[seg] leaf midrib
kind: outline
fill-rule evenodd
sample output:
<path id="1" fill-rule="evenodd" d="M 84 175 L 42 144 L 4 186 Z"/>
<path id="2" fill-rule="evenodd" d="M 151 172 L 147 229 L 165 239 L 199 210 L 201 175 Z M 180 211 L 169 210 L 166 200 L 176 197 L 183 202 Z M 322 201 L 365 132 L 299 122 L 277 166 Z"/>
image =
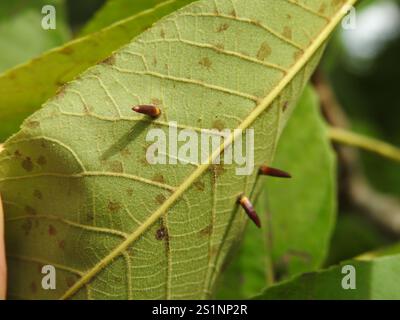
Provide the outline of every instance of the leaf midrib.
<path id="1" fill-rule="evenodd" d="M 303 55 L 301 56 L 273 90 L 263 99 L 259 103 L 256 107 L 243 121 L 233 132 L 218 149 L 214 151 L 208 159 L 207 164 L 202 164 L 192 172 L 168 199 L 155 211 L 151 214 L 147 220 L 132 233 L 119 245 L 87 272 L 71 287 L 65 292 L 61 299 L 67 299 L 71 297 L 80 289 L 84 286 L 111 262 L 121 254 L 156 222 L 163 216 L 166 212 L 192 185 L 195 181 L 205 173 L 216 158 L 237 139 L 241 131 L 247 129 L 271 104 L 279 95 L 282 91 L 293 79 L 312 57 L 326 40 L 338 23 L 346 13 L 343 8 L 354 5 L 357 0 L 347 0 L 330 20 L 323 30 L 315 39 L 308 48 L 305 49 Z"/>

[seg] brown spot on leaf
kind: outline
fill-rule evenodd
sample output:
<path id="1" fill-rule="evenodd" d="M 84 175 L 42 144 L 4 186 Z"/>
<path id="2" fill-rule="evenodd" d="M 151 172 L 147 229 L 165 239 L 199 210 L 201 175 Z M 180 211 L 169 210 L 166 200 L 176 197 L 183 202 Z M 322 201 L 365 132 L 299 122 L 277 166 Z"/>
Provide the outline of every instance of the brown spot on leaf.
<path id="1" fill-rule="evenodd" d="M 289 101 L 285 101 L 282 106 L 282 110 L 284 113 L 287 109 L 289 105 Z"/>
<path id="2" fill-rule="evenodd" d="M 38 263 L 37 265 L 37 269 L 38 273 L 42 274 L 40 273 L 42 273 L 42 269 L 44 265 L 42 263 Z"/>
<path id="3" fill-rule="evenodd" d="M 119 161 L 111 161 L 109 164 L 109 168 L 111 172 L 118 173 L 122 173 L 123 171 L 123 164 Z"/>
<path id="4" fill-rule="evenodd" d="M 226 23 L 222 23 L 224 24 L 219 25 L 217 29 L 217 32 L 220 33 L 225 31 L 229 29 L 229 25 Z"/>
<path id="5" fill-rule="evenodd" d="M 166 35 L 164 29 L 161 29 L 160 32 L 160 36 L 163 38 L 165 38 Z"/>
<path id="6" fill-rule="evenodd" d="M 60 240 L 58 243 L 58 247 L 62 250 L 66 249 L 65 248 L 65 240 Z"/>
<path id="7" fill-rule="evenodd" d="M 268 44 L 267 42 L 263 42 L 261 45 L 259 50 L 257 54 L 257 59 L 263 61 L 272 53 L 272 49 L 271 48 Z"/>
<path id="8" fill-rule="evenodd" d="M 36 215 L 37 213 L 35 209 L 30 206 L 26 205 L 28 206 L 25 206 L 25 212 L 29 215 Z"/>
<path id="9" fill-rule="evenodd" d="M 70 276 L 69 276 L 65 278 L 66 283 L 68 287 L 72 287 L 75 283 L 76 282 L 74 278 Z"/>
<path id="10" fill-rule="evenodd" d="M 43 196 L 40 190 L 35 189 L 33 193 L 33 196 L 38 199 L 40 200 L 43 199 Z"/>
<path id="11" fill-rule="evenodd" d="M 223 121 L 218 119 L 219 120 L 216 120 L 214 121 L 212 126 L 213 128 L 218 130 L 221 131 L 225 129 L 225 123 Z"/>
<path id="12" fill-rule="evenodd" d="M 35 282 L 32 282 L 30 285 L 30 289 L 33 294 L 35 294 L 37 291 L 37 286 Z"/>
<path id="13" fill-rule="evenodd" d="M 156 231 L 156 235 L 155 236 L 157 240 L 162 240 L 168 236 L 167 233 L 167 232 L 166 228 L 162 226 L 163 227 L 161 227 Z"/>
<path id="14" fill-rule="evenodd" d="M 122 156 L 127 157 L 131 155 L 131 153 L 129 149 L 127 148 L 125 148 L 120 151 L 122 152 L 120 152 Z"/>
<path id="15" fill-rule="evenodd" d="M 222 175 L 227 170 L 225 169 L 223 164 L 216 164 L 212 166 L 213 172 L 215 173 L 216 177 L 218 177 Z"/>
<path id="16" fill-rule="evenodd" d="M 148 166 L 149 164 L 148 160 L 146 159 L 148 158 L 144 158 L 140 160 L 140 163 L 144 166 Z"/>
<path id="17" fill-rule="evenodd" d="M 108 210 L 112 212 L 116 212 L 120 210 L 121 208 L 121 204 L 118 202 L 110 201 L 108 204 Z"/>
<path id="18" fill-rule="evenodd" d="M 38 160 L 37 158 L 37 163 L 41 166 L 43 166 L 47 164 L 47 162 L 46 158 L 42 155 L 43 156 L 39 156 Z"/>
<path id="19" fill-rule="evenodd" d="M 318 11 L 320 14 L 324 14 L 326 10 L 326 3 L 321 3 L 321 4 Z"/>
<path id="20" fill-rule="evenodd" d="M 33 163 L 30 157 L 28 157 L 23 160 L 21 166 L 22 164 L 23 169 L 29 172 L 33 170 Z"/>
<path id="21" fill-rule="evenodd" d="M 30 219 L 26 219 L 22 225 L 21 226 L 24 231 L 26 236 L 29 235 L 30 232 L 32 228 L 32 220 Z"/>
<path id="22" fill-rule="evenodd" d="M 290 27 L 286 26 L 285 26 L 282 34 L 284 37 L 291 40 L 292 38 L 292 29 Z"/>
<path id="23" fill-rule="evenodd" d="M 60 50 L 60 52 L 66 55 L 69 55 L 73 53 L 74 51 L 74 49 L 70 46 L 66 46 Z"/>
<path id="24" fill-rule="evenodd" d="M 156 196 L 156 202 L 161 205 L 162 204 L 165 202 L 166 198 L 164 195 L 160 194 Z"/>
<path id="25" fill-rule="evenodd" d="M 112 65 L 114 65 L 116 61 L 115 55 L 112 55 L 108 57 L 102 61 L 101 60 L 101 64 Z"/>
<path id="26" fill-rule="evenodd" d="M 204 182 L 200 181 L 196 181 L 194 184 L 195 188 L 200 191 L 204 191 L 205 190 L 205 186 Z"/>
<path id="27" fill-rule="evenodd" d="M 56 228 L 52 225 L 50 224 L 48 228 L 48 233 L 50 236 L 54 236 L 58 233 L 57 232 Z"/>
<path id="28" fill-rule="evenodd" d="M 21 157 L 22 157 L 22 155 L 20 151 L 18 150 L 17 149 L 14 153 L 14 156 L 18 158 Z"/>
<path id="29" fill-rule="evenodd" d="M 14 70 L 12 73 L 11 71 L 8 75 L 8 76 L 11 80 L 15 80 L 16 78 L 16 73 Z"/>
<path id="30" fill-rule="evenodd" d="M 134 190 L 131 188 L 130 188 L 126 190 L 128 196 L 133 196 Z"/>
<path id="31" fill-rule="evenodd" d="M 342 3 L 345 1 L 343 0 L 332 0 L 331 3 L 332 6 L 336 8 L 337 6 L 342 5 Z"/>
<path id="32" fill-rule="evenodd" d="M 60 84 L 62 83 L 58 84 L 58 87 L 56 91 L 56 97 L 58 98 L 62 98 L 65 94 L 66 89 L 67 85 L 65 84 Z"/>
<path id="33" fill-rule="evenodd" d="M 202 231 L 201 229 L 199 233 L 204 236 L 207 236 L 211 234 L 213 227 L 212 229 L 212 225 L 208 225 L 208 226 L 202 229 Z"/>
<path id="34" fill-rule="evenodd" d="M 303 54 L 302 51 L 296 51 L 295 53 L 294 51 L 293 57 L 295 61 L 296 61 L 301 58 Z"/>
<path id="35" fill-rule="evenodd" d="M 207 57 L 203 57 L 205 58 L 202 58 L 199 62 L 200 65 L 207 69 L 211 69 L 212 65 L 212 64 L 211 60 Z"/>
<path id="36" fill-rule="evenodd" d="M 230 14 L 232 17 L 236 17 L 237 15 L 235 10 L 233 9 L 230 13 Z"/>
<path id="37" fill-rule="evenodd" d="M 163 176 L 164 175 L 159 174 L 155 175 L 152 179 L 152 181 L 161 183 L 165 183 L 165 180 Z"/>
<path id="38" fill-rule="evenodd" d="M 37 128 L 40 124 L 40 123 L 41 122 L 37 121 L 31 120 L 33 121 L 29 121 L 25 124 L 30 128 L 33 129 Z"/>
<path id="39" fill-rule="evenodd" d="M 224 44 L 220 43 L 216 43 L 218 44 L 215 44 L 215 47 L 216 49 L 221 51 L 225 49 L 225 48 Z"/>
<path id="40" fill-rule="evenodd" d="M 219 252 L 219 247 L 214 245 L 214 246 L 211 247 L 210 252 L 210 256 L 215 257 Z"/>

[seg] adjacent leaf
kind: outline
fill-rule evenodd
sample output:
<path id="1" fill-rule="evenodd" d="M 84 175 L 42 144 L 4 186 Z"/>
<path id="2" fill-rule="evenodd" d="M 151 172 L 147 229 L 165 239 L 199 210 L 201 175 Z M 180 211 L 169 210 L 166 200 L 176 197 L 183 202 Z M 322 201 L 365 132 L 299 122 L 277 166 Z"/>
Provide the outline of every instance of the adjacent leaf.
<path id="1" fill-rule="evenodd" d="M 279 181 L 272 178 L 267 178 L 267 184 L 257 203 L 257 210 L 262 216 L 265 222 L 261 233 L 251 228 L 246 232 L 243 244 L 236 259 L 224 274 L 224 280 L 218 296 L 223 299 L 248 298 L 259 293 L 276 278 L 280 279 L 284 276 L 314 270 L 321 265 L 325 256 L 334 221 L 336 205 L 335 168 L 335 160 L 326 131 L 325 123 L 320 114 L 318 101 L 313 90 L 309 86 L 305 91 L 288 124 L 284 131 L 277 149 L 274 166 L 288 170 L 294 177 L 290 180 Z M 311 235 L 312 240 L 308 241 Z"/>
<path id="2" fill-rule="evenodd" d="M 326 12 L 321 13 L 321 2 L 312 4 L 300 1 L 252 0 L 250 6 L 248 0 L 207 0 L 194 3 L 164 19 L 104 62 L 90 69 L 68 85 L 24 123 L 20 132 L 7 141 L 0 158 L 0 188 L 5 204 L 7 247 L 10 271 L 9 290 L 10 297 L 35 298 L 114 299 L 209 298 L 229 252 L 241 236 L 247 217 L 237 204 L 237 197 L 241 192 L 252 193 L 257 177 L 257 170 L 250 176 L 237 176 L 235 164 L 210 165 L 238 137 L 240 131 L 230 134 L 222 146 L 213 151 L 206 164 L 149 165 L 146 159 L 147 146 L 146 135 L 151 129 L 159 129 L 167 134 L 170 129 L 169 121 L 176 121 L 178 128 L 255 129 L 255 166 L 271 161 L 279 136 L 322 52 L 324 42 L 343 15 L 342 5 L 355 2 L 322 1 Z M 154 103 L 163 110 L 162 117 L 152 121 L 132 113 L 131 106 L 140 103 Z M 42 275 L 39 269 L 44 264 L 53 264 L 57 269 L 57 290 L 40 290 Z"/>
<path id="3" fill-rule="evenodd" d="M 114 23 L 127 18 L 131 16 L 147 10 L 156 6 L 162 3 L 172 3 L 177 1 L 175 0 L 134 0 L 136 1 L 128 0 L 110 0 L 105 3 L 102 8 L 97 11 L 95 15 L 88 23 L 83 29 L 80 33 L 80 37 L 97 31 L 110 25 Z M 186 1 L 186 5 L 187 4 L 194 1 Z"/>
<path id="4" fill-rule="evenodd" d="M 194 0 L 174 0 L 161 2 L 156 7 L 150 7 L 146 10 L 116 23 L 95 33 L 69 42 L 63 46 L 49 51 L 25 64 L 19 66 L 0 75 L 0 118 L 2 122 L 0 129 L 0 142 L 13 133 L 17 131 L 22 121 L 55 93 L 63 85 L 91 66 L 108 57 L 112 52 L 128 42 L 135 36 L 139 34 L 160 18 L 189 3 Z"/>
<path id="5" fill-rule="evenodd" d="M 397 247 L 397 255 L 393 255 L 375 258 L 361 258 L 344 262 L 340 266 L 336 266 L 320 272 L 311 273 L 305 274 L 286 283 L 269 288 L 261 295 L 256 299 L 272 299 L 276 300 L 289 299 L 317 299 L 321 300 L 332 299 L 350 300 L 371 299 L 400 299 L 400 293 L 398 285 L 400 281 L 400 255 Z M 349 269 L 342 267 L 351 265 L 350 266 L 354 267 L 356 289 L 349 289 L 345 290 L 342 286 L 342 282 L 344 277 L 349 274 Z M 351 280 L 345 279 L 345 283 Z"/>
<path id="6" fill-rule="evenodd" d="M 328 257 L 324 264 L 328 266 L 350 259 L 364 252 L 371 251 L 389 244 L 393 241 L 392 238 L 380 229 L 374 224 L 359 213 L 355 212 L 341 212 L 338 218 L 332 238 Z"/>
<path id="7" fill-rule="evenodd" d="M 268 179 L 264 193 L 260 197 L 266 197 L 264 212 L 268 212 L 271 234 L 269 243 L 271 248 L 270 252 L 274 267 L 274 278 L 279 280 L 305 272 L 313 271 L 320 267 L 327 255 L 336 219 L 336 158 L 327 135 L 325 124 L 320 115 L 318 99 L 314 92 L 310 92 L 296 111 L 301 121 L 293 122 L 286 128 L 277 151 L 277 156 L 272 166 L 284 169 L 292 174 L 293 178 L 288 181 L 283 181 L 279 179 Z"/>
<path id="8" fill-rule="evenodd" d="M 252 297 L 260 293 L 270 283 L 271 267 L 271 263 L 267 249 L 267 235 L 265 214 L 262 217 L 262 232 L 252 223 L 248 224 L 241 244 L 238 252 L 234 252 L 233 261 L 223 273 L 221 283 L 218 284 L 216 298 L 219 299 L 244 299 Z"/>
<path id="9" fill-rule="evenodd" d="M 60 0 L 35 0 L 25 1 L 19 0 L 17 1 L 2 1 L 0 4 L 0 72 L 5 70 L 34 57 L 49 49 L 63 44 L 69 37 L 69 32 L 65 23 L 64 11 L 65 13 L 64 1 Z M 44 16 L 41 9 L 46 5 L 51 5 L 55 7 L 57 13 L 56 18 L 56 30 L 43 30 L 41 22 Z"/>

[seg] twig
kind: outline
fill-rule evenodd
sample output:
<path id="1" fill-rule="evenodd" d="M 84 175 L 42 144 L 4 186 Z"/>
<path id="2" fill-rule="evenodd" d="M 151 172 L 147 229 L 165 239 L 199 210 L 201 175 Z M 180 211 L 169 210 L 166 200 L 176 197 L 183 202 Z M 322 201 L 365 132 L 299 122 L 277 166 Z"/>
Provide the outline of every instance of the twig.
<path id="1" fill-rule="evenodd" d="M 358 153 L 356 149 L 341 145 L 335 144 L 339 161 L 339 178 L 340 182 L 339 186 L 340 198 L 342 199 L 341 204 L 346 203 L 356 212 L 366 217 L 385 232 L 397 238 L 400 238 L 400 202 L 398 198 L 383 194 L 375 190 L 368 182 L 362 170 Z M 345 129 L 349 127 L 349 121 L 342 107 L 338 102 L 332 89 L 319 70 L 313 76 L 313 83 L 319 95 L 322 111 L 329 124 L 336 128 L 333 130 L 329 130 L 329 134 L 334 136 L 333 138 L 341 143 L 347 142 L 346 145 L 355 146 L 385 155 L 390 154 L 390 158 L 394 157 L 398 162 L 398 149 L 385 143 L 368 138 L 359 136 L 355 134 L 351 134 Z"/>
<path id="2" fill-rule="evenodd" d="M 346 145 L 360 148 L 364 150 L 372 152 L 395 161 L 400 161 L 400 149 L 392 145 L 374 138 L 367 137 L 341 128 L 335 127 L 329 127 L 328 130 L 328 134 L 330 139 L 335 142 L 341 143 Z"/>

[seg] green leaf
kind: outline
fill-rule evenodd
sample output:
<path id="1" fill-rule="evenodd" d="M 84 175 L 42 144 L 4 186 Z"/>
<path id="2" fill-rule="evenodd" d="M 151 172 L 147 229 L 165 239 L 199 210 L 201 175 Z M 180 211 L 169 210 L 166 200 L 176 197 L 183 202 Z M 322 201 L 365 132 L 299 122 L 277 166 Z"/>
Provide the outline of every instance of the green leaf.
<path id="1" fill-rule="evenodd" d="M 34 57 L 49 49 L 63 44 L 69 37 L 69 31 L 66 25 L 64 13 L 65 12 L 64 1 L 60 0 L 35 0 L 25 1 L 19 0 L 17 1 L 2 1 L 0 4 L 0 72 L 5 70 Z M 45 15 L 41 13 L 42 9 L 45 5 L 51 5 L 55 7 L 56 11 L 56 30 L 43 30 L 41 22 Z"/>
<path id="2" fill-rule="evenodd" d="M 151 129 L 159 129 L 167 134 L 171 128 L 168 121 L 176 121 L 178 128 L 207 129 L 254 129 L 255 168 L 271 161 L 279 136 L 323 50 L 323 44 L 344 14 L 342 6 L 326 1 L 324 17 L 318 12 L 319 6 L 308 7 L 302 2 L 253 0 L 251 7 L 248 0 L 207 0 L 194 3 L 165 18 L 103 63 L 91 68 L 69 84 L 24 123 L 20 132 L 7 141 L 0 157 L 0 191 L 4 200 L 9 268 L 9 293 L 11 297 L 34 298 L 114 299 L 203 298 L 210 296 L 228 254 L 241 237 L 247 216 L 237 203 L 238 196 L 243 192 L 251 194 L 258 176 L 257 169 L 249 176 L 236 175 L 237 164 L 212 164 L 241 134 L 240 130 L 232 131 L 220 147 L 214 148 L 205 163 L 171 165 L 155 164 L 150 166 L 145 156 L 149 145 L 145 138 Z M 57 288 L 53 290 L 40 290 L 42 276 L 39 269 L 44 264 L 53 264 L 57 269 Z M 139 104 L 157 104 L 162 110 L 162 116 L 155 121 L 131 112 L 131 106 Z"/>
<path id="3" fill-rule="evenodd" d="M 216 298 L 219 299 L 244 299 L 255 296 L 261 292 L 271 280 L 269 279 L 271 262 L 268 255 L 266 233 L 265 216 L 262 216 L 262 232 L 253 224 L 248 224 L 242 242 L 238 251 L 232 256 L 233 261 L 223 273 L 221 278 L 221 283 L 218 284 Z"/>
<path id="4" fill-rule="evenodd" d="M 55 48 L 32 60 L 0 75 L 0 118 L 2 122 L 0 129 L 0 142 L 13 133 L 17 131 L 23 119 L 39 108 L 47 99 L 51 97 L 66 83 L 91 66 L 107 58 L 112 52 L 128 42 L 160 18 L 189 3 L 194 0 L 175 0 L 162 2 L 155 7 L 150 7 L 145 11 L 129 17 L 97 32 L 70 42 L 61 47 Z"/>
<path id="5" fill-rule="evenodd" d="M 400 260 L 399 247 L 397 246 L 397 255 L 382 256 L 377 258 L 361 257 L 357 259 L 344 262 L 339 265 L 320 272 L 310 273 L 305 274 L 296 278 L 291 281 L 269 288 L 261 295 L 255 299 L 277 300 L 290 299 L 316 299 L 320 300 L 335 299 L 345 300 L 376 299 L 400 299 L 399 283 L 400 281 Z M 350 275 L 349 271 L 343 266 L 350 266 L 354 267 L 355 273 L 355 289 L 343 289 L 342 285 L 342 281 L 348 284 L 351 279 L 345 277 Z"/>
<path id="6" fill-rule="evenodd" d="M 328 257 L 324 264 L 326 267 L 354 257 L 364 252 L 375 250 L 377 248 L 388 245 L 392 242 L 392 238 L 373 223 L 365 218 L 361 213 L 355 212 L 350 212 L 344 211 L 339 215 L 332 238 Z"/>
<path id="7" fill-rule="evenodd" d="M 335 170 L 335 160 L 326 131 L 325 123 L 320 114 L 318 100 L 313 90 L 309 86 L 305 91 L 284 131 L 277 149 L 274 166 L 288 170 L 294 177 L 290 180 L 277 181 L 273 178 L 269 178 L 257 204 L 257 210 L 265 222 L 261 233 L 251 227 L 247 230 L 244 240 L 237 257 L 225 273 L 224 278 L 218 297 L 223 299 L 248 298 L 259 293 L 276 278 L 313 270 L 321 265 L 325 256 L 334 221 L 336 205 Z M 309 242 L 310 234 L 314 235 Z"/>
<path id="8" fill-rule="evenodd" d="M 264 211 L 268 213 L 271 234 L 269 243 L 271 247 L 270 253 L 274 266 L 274 279 L 279 280 L 305 272 L 313 271 L 322 265 L 327 254 L 336 219 L 336 159 L 326 132 L 326 126 L 320 115 L 318 99 L 314 91 L 309 91 L 304 98 L 303 102 L 296 110 L 299 121 L 291 123 L 285 130 L 278 148 L 276 158 L 272 166 L 280 168 L 291 173 L 293 178 L 288 181 L 280 179 L 268 179 L 264 193 L 260 197 L 266 197 Z"/>
<path id="9" fill-rule="evenodd" d="M 95 32 L 112 24 L 119 21 L 149 9 L 158 5 L 162 3 L 167 3 L 171 4 L 177 1 L 175 0 L 134 0 L 136 1 L 128 0 L 112 0 L 106 2 L 101 9 L 97 11 L 95 15 L 82 30 L 79 35 L 83 36 Z M 195 1 L 193 0 L 189 1 L 185 1 L 185 4 Z"/>

